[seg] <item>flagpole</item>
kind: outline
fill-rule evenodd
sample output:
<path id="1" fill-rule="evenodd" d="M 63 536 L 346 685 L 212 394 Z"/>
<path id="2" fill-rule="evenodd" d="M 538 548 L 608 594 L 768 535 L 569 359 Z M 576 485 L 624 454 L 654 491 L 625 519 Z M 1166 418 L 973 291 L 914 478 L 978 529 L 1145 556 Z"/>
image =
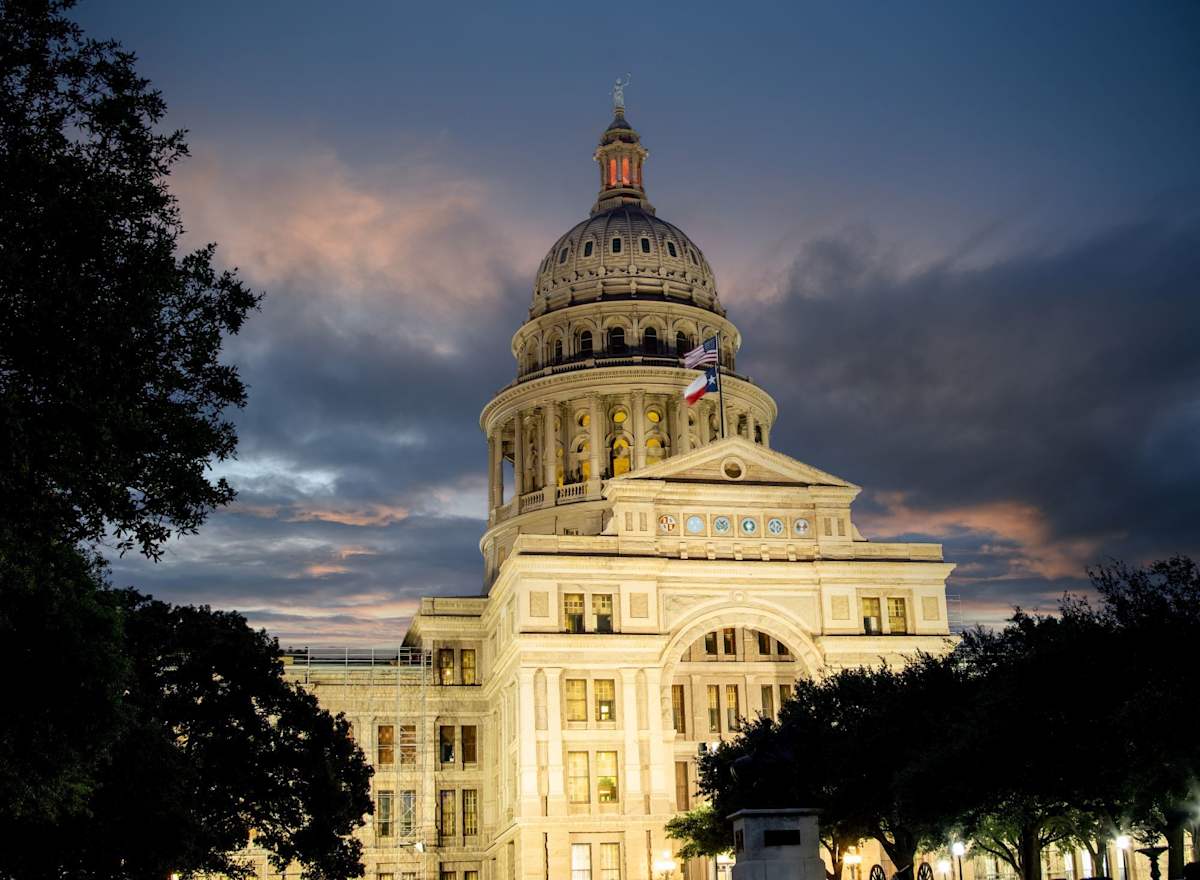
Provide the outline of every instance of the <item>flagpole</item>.
<path id="1" fill-rule="evenodd" d="M 719 398 L 720 418 L 721 440 L 725 439 L 726 435 L 726 419 L 723 398 L 723 382 L 721 376 L 721 334 L 719 330 L 716 334 L 717 348 L 717 353 L 716 374 Z"/>

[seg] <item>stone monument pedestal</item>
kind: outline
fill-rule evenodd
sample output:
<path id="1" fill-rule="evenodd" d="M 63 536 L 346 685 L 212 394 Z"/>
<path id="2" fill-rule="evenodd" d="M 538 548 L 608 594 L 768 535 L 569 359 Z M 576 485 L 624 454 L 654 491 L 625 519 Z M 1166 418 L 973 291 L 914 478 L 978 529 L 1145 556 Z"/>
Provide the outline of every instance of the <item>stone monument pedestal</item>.
<path id="1" fill-rule="evenodd" d="M 825 866 L 819 854 L 818 820 L 819 811 L 814 808 L 743 810 L 732 815 L 735 836 L 733 880 L 826 880 Z"/>

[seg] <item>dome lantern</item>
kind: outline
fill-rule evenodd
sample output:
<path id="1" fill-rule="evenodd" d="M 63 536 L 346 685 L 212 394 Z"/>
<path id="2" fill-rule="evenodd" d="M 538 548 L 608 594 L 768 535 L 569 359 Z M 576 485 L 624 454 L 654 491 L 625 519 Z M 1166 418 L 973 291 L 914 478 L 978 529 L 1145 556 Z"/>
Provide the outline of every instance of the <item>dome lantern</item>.
<path id="1" fill-rule="evenodd" d="M 654 209 L 647 199 L 643 181 L 643 166 L 649 152 L 641 145 L 639 135 L 626 120 L 623 106 L 616 106 L 613 120 L 603 134 L 593 157 L 600 167 L 601 188 L 591 213 L 595 215 L 618 207 L 635 206 L 648 213 L 654 214 Z"/>

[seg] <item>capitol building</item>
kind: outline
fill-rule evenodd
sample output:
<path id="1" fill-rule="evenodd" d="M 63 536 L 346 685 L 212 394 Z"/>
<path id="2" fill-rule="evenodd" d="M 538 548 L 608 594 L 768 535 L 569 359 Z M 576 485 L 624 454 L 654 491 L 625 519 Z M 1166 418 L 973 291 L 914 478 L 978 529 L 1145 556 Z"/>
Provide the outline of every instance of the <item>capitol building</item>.
<path id="1" fill-rule="evenodd" d="M 736 735 L 743 719 L 776 713 L 795 679 L 849 666 L 900 661 L 918 651 L 944 652 L 950 640 L 945 581 L 952 568 L 937 544 L 870 541 L 856 526 L 854 504 L 861 487 L 772 448 L 776 401 L 737 369 L 743 339 L 721 302 L 712 268 L 695 241 L 655 211 L 644 180 L 648 152 L 619 104 L 595 151 L 600 189 L 589 214 L 555 241 L 538 267 L 527 319 L 511 339 L 516 377 L 493 396 L 479 418 L 487 443 L 489 485 L 481 596 L 424 598 L 399 651 L 288 652 L 288 671 L 333 712 L 344 712 L 373 768 L 374 814 L 361 834 L 369 880 L 639 880 L 661 877 L 653 865 L 678 846 L 663 834 L 667 820 L 696 805 L 696 759 L 710 744 Z M 700 373 L 683 367 L 682 356 L 711 337 L 719 340 L 720 389 L 689 405 L 682 393 Z M 727 866 L 695 859 L 670 874 L 675 880 L 727 877 Z M 252 849 L 259 876 L 280 876 Z"/>

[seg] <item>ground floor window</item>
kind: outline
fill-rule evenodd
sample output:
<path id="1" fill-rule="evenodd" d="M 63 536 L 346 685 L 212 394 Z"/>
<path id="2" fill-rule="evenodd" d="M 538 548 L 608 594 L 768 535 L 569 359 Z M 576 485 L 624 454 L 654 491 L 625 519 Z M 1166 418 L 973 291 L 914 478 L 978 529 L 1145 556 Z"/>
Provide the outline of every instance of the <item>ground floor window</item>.
<path id="1" fill-rule="evenodd" d="M 590 844 L 573 844 L 571 848 L 571 880 L 591 880 L 592 876 L 591 867 L 591 849 Z"/>
<path id="2" fill-rule="evenodd" d="M 601 843 L 599 847 L 600 851 L 600 880 L 621 880 L 620 855 L 620 843 Z"/>

